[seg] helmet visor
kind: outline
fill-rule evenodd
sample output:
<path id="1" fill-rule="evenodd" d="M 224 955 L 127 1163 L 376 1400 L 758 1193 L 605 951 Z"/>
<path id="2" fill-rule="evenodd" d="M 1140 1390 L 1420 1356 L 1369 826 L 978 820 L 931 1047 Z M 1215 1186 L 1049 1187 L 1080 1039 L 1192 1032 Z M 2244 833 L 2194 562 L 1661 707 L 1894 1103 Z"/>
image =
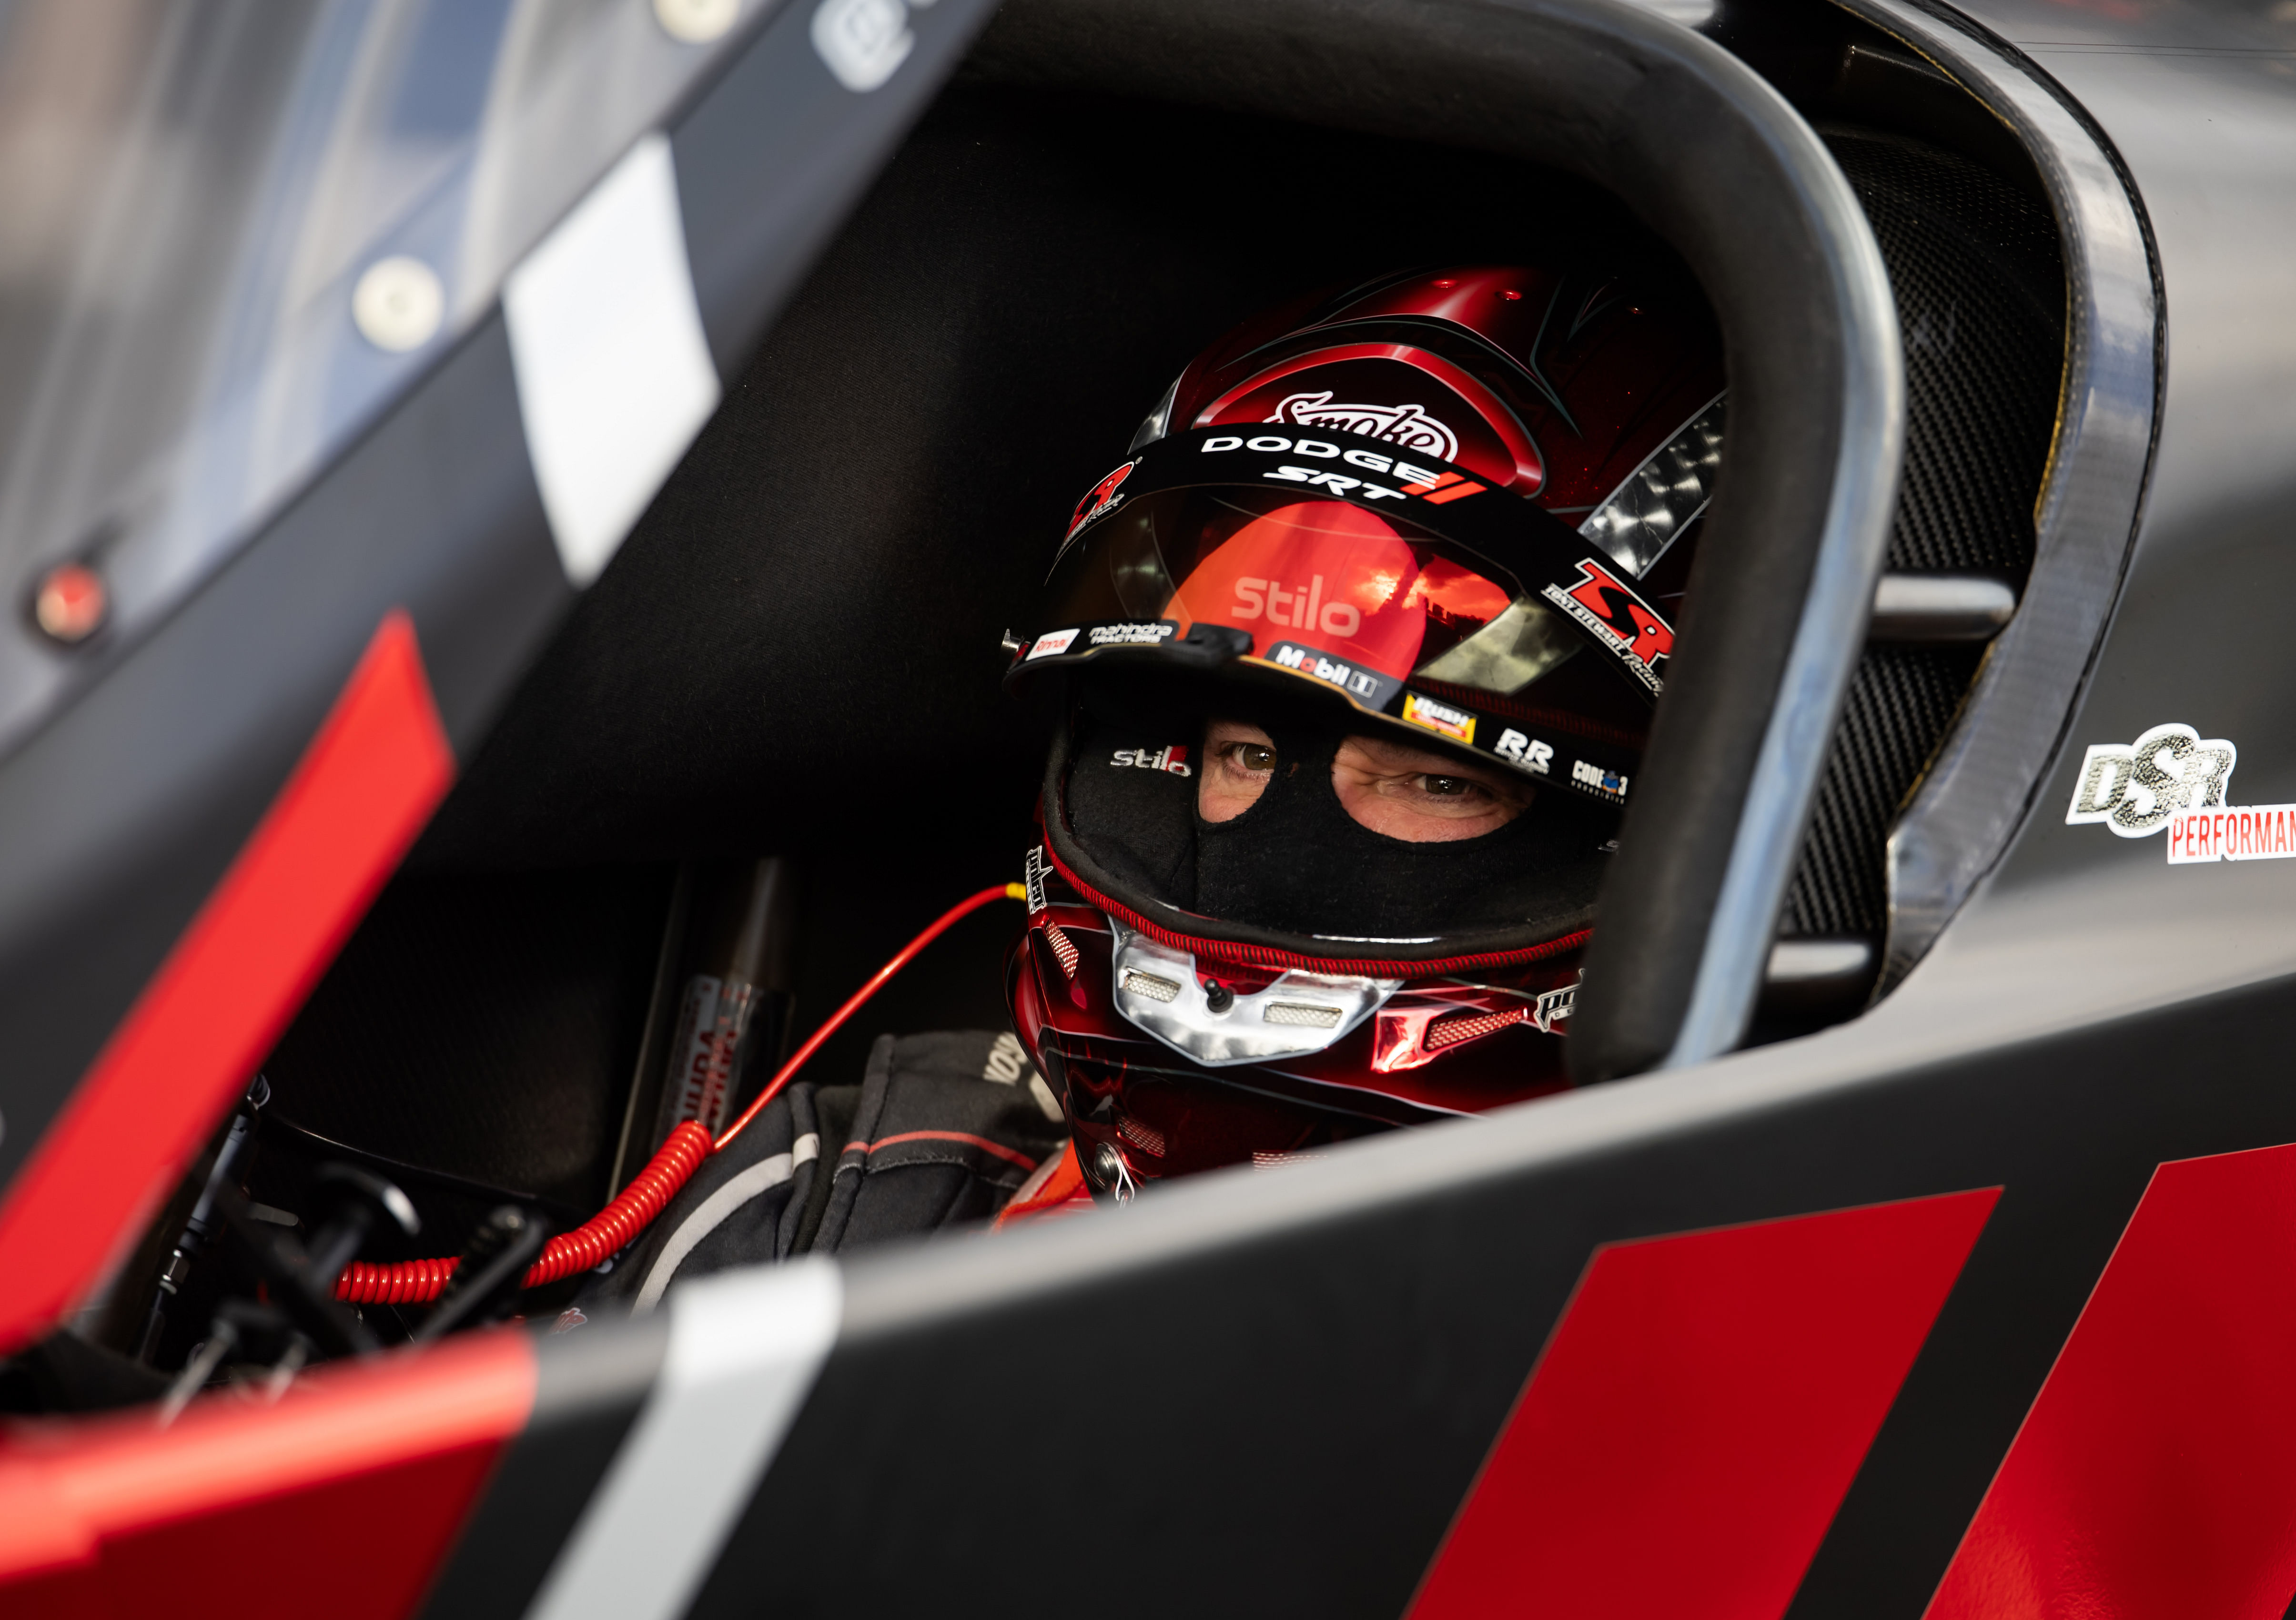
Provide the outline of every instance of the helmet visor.
<path id="1" fill-rule="evenodd" d="M 1432 736 L 1611 804 L 1623 803 L 1641 732 L 1600 718 L 1619 697 L 1640 711 L 1660 693 L 1674 632 L 1632 584 L 1632 573 L 1547 513 L 1463 468 L 1407 461 L 1380 441 L 1338 431 L 1254 435 L 1195 429 L 1152 444 L 1104 478 L 1079 504 L 1048 580 L 1043 615 L 1016 654 L 1007 684 L 1111 654 L 1125 660 L 1159 654 L 1202 668 L 1230 659 L 1306 679 L 1411 736 Z M 1589 650 L 1595 653 L 1551 687 L 1527 690 Z M 1605 697 L 1590 713 L 1590 686 Z"/>
<path id="2" fill-rule="evenodd" d="M 1250 657 L 1326 679 L 1365 709 L 1382 711 L 1406 683 L 1431 681 L 1511 697 L 1562 663 L 1585 644 L 1557 612 L 1530 598 L 1513 575 L 1398 514 L 1279 490 L 1220 486 L 1162 490 L 1128 503 L 1104 519 L 1056 563 L 1047 594 L 1052 624 L 1082 626 L 1089 645 L 1064 652 L 1185 638 L 1198 623 L 1226 626 L 1250 637 Z"/>

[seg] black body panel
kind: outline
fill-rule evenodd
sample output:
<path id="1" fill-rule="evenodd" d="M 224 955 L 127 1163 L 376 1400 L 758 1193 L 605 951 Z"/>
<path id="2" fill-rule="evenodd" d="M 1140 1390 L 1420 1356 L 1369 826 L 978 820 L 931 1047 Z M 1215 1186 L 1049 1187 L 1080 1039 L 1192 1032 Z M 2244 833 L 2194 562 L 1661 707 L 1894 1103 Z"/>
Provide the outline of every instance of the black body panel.
<path id="1" fill-rule="evenodd" d="M 1316 1613 L 1390 1619 L 1401 1612 L 1595 1246 L 1608 1242 L 1975 1188 L 2005 1189 L 1790 1612 L 1799 1620 L 1855 1615 L 1916 1619 L 2157 1164 L 2296 1139 L 2296 1095 L 2245 1078 L 2270 1069 L 2292 1010 L 2289 990 L 2276 985 L 1976 1057 L 1855 1080 L 1791 1081 L 1744 1059 L 1358 1145 L 1276 1180 L 1239 1172 L 1184 1187 L 1125 1211 L 979 1242 L 949 1241 L 849 1264 L 845 1334 L 694 1613 L 1004 1613 L 1013 1600 L 1013 1566 L 983 1550 L 1023 1544 L 1030 1580 L 1115 1615 Z M 2129 1065 L 2130 1051 L 2189 1051 L 2186 1063 Z"/>
<path id="2" fill-rule="evenodd" d="M 472 748 L 516 672 L 572 597 L 559 570 L 521 437 L 507 336 L 498 317 L 470 338 L 318 486 L 0 772 L 0 1043 L 11 1057 L 0 1178 L 12 1173 L 197 910 L 277 791 L 386 613 L 397 605 L 411 611 L 442 718 L 458 751 Z"/>

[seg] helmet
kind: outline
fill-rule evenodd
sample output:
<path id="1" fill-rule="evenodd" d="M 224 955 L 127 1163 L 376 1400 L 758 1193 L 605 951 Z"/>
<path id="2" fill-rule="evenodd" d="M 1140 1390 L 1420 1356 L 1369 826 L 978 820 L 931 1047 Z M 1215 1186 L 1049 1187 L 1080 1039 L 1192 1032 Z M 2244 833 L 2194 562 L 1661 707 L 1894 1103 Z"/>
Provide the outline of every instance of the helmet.
<path id="1" fill-rule="evenodd" d="M 1005 682 L 1046 706 L 1054 730 L 1027 872 L 1030 923 L 1006 963 L 1015 1029 L 1065 1097 L 1087 1181 L 1119 1198 L 1146 1180 L 1226 1164 L 1270 1162 L 1348 1137 L 1513 1102 L 1565 1084 L 1560 1054 L 1601 876 L 1672 650 L 1674 611 L 1720 458 L 1724 407 L 1719 342 L 1699 301 L 1611 275 L 1518 264 L 1410 272 L 1282 310 L 1233 333 L 1180 374 L 1116 466 L 1078 503 Z M 1374 833 L 1341 806 L 1330 769 L 1351 737 L 1405 747 L 1523 787 L 1530 806 L 1495 832 L 1416 843 Z M 1248 812 L 1213 823 L 1197 813 L 1208 724 L 1242 718 L 1265 729 L 1268 783 Z"/>

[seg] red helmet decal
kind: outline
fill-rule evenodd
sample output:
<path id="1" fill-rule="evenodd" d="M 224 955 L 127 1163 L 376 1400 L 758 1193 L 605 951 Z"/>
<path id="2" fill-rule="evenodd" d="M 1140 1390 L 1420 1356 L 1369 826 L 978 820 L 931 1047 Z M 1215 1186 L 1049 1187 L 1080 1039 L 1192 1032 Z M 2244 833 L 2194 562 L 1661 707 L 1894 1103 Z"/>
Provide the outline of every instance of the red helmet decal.
<path id="1" fill-rule="evenodd" d="M 1118 489 L 1139 464 L 1136 457 L 1118 467 L 1100 481 L 1077 506 L 1063 538 L 1070 538 L 1084 525 L 1109 510 L 1121 498 Z"/>
<path id="2" fill-rule="evenodd" d="M 1557 585 L 1548 585 L 1542 594 L 1608 641 L 1652 691 L 1659 690 L 1658 663 L 1670 655 L 1674 641 L 1673 629 L 1604 564 L 1590 557 L 1578 561 L 1579 580 L 1567 590 Z"/>

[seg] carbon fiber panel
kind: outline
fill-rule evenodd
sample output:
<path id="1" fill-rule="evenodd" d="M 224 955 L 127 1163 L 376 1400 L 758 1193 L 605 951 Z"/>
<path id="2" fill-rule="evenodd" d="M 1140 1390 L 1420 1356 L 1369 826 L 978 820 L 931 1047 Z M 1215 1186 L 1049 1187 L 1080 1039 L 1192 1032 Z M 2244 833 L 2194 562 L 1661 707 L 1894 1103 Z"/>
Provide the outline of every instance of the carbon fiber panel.
<path id="1" fill-rule="evenodd" d="M 1906 345 L 1908 428 L 1903 479 L 1888 562 L 1893 572 L 1996 572 L 2021 582 L 2033 560 L 2033 511 L 2053 428 L 2062 354 L 2062 274 L 2054 227 L 2045 208 L 1966 159 L 1906 137 L 1830 127 L 1824 135 L 1866 211 L 1890 274 Z M 1898 810 L 1943 738 L 1981 661 L 1980 648 L 1874 647 L 1865 655 L 1845 704 L 1780 928 L 1784 934 L 1882 933 L 1886 918 L 1884 843 Z"/>
<path id="2" fill-rule="evenodd" d="M 1984 652 L 1981 646 L 1878 647 L 1868 650 L 1855 675 L 1821 784 L 1788 905 L 1784 933 L 1795 935 L 1877 934 L 1887 906 L 1882 850 L 1900 804 L 1957 711 Z"/>

